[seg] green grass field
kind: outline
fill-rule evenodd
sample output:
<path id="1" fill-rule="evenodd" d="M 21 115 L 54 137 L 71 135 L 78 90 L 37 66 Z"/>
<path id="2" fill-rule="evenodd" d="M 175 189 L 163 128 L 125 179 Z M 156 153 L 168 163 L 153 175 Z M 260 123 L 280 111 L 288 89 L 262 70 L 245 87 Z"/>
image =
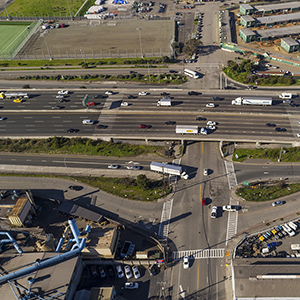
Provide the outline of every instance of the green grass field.
<path id="1" fill-rule="evenodd" d="M 25 0 L 15 0 L 12 4 L 8 6 L 6 10 L 10 16 L 20 16 L 18 17 L 26 16 L 24 17 L 31 16 L 36 16 L 40 17 L 42 16 L 46 18 L 48 16 L 70 16 L 70 10 L 73 17 L 77 11 L 81 6 L 84 2 L 84 0 L 69 0 L 65 1 L 55 0 L 50 1 L 46 0 L 39 0 L 35 1 Z M 7 16 L 5 9 L 1 14 L 1 16 Z M 89 6 L 93 5 L 94 1 L 89 0 Z"/>
<path id="2" fill-rule="evenodd" d="M 34 25 L 34 23 L 28 22 L 19 22 L 21 23 L 15 22 L 0 22 L 0 38 L 1 42 L 0 47 L 0 57 L 7 56 L 8 56 L 13 53 L 17 46 L 22 42 L 25 37 L 30 31 L 31 30 L 26 28 L 31 25 L 31 29 Z"/>

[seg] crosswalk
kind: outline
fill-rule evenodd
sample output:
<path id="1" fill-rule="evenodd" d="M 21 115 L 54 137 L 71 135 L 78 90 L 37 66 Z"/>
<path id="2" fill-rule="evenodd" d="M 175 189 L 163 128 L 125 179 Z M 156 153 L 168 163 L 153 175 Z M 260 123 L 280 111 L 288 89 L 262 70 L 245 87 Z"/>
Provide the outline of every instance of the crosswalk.
<path id="1" fill-rule="evenodd" d="M 226 172 L 229 186 L 229 189 L 233 189 L 232 188 L 237 185 L 237 181 L 235 172 L 234 165 L 232 162 L 224 161 L 225 165 Z"/>
<path id="2" fill-rule="evenodd" d="M 174 251 L 173 254 L 173 260 L 180 260 L 185 256 L 192 257 L 195 259 L 215 258 L 223 258 L 224 256 L 225 249 L 223 248 L 218 248 L 216 249 L 202 249 L 194 250 Z"/>
<path id="3" fill-rule="evenodd" d="M 227 227 L 226 240 L 225 244 L 227 245 L 229 240 L 234 236 L 236 235 L 237 231 L 238 216 L 238 212 L 236 211 L 234 212 L 228 212 L 228 220 Z M 238 205 L 237 206 L 239 205 L 238 201 L 236 204 L 234 204 L 232 198 L 230 201 L 230 205 Z"/>
<path id="4" fill-rule="evenodd" d="M 170 199 L 164 203 L 162 212 L 161 219 L 159 227 L 158 236 L 163 237 L 161 238 L 167 239 L 169 230 L 169 224 L 171 216 L 172 209 L 173 203 L 173 199 Z"/>

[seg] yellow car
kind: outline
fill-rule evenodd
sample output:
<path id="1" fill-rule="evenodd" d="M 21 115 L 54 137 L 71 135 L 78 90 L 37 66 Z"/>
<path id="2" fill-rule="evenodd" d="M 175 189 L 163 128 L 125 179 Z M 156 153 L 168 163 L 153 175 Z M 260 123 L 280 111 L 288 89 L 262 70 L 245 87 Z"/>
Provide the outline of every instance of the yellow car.
<path id="1" fill-rule="evenodd" d="M 20 103 L 24 100 L 22 99 L 18 98 L 12 101 L 15 103 Z"/>

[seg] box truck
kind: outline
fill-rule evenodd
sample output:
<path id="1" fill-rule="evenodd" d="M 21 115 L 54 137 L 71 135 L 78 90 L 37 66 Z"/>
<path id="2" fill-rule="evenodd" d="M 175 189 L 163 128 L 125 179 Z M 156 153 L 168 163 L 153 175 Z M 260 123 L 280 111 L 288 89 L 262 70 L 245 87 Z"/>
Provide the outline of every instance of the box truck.
<path id="1" fill-rule="evenodd" d="M 234 100 L 232 100 L 232 105 L 262 105 L 267 106 L 272 105 L 272 98 L 268 97 L 239 97 Z"/>
<path id="2" fill-rule="evenodd" d="M 172 106 L 172 104 L 171 99 L 167 98 L 165 98 L 158 100 L 157 105 L 158 106 L 168 106 L 168 107 Z"/>

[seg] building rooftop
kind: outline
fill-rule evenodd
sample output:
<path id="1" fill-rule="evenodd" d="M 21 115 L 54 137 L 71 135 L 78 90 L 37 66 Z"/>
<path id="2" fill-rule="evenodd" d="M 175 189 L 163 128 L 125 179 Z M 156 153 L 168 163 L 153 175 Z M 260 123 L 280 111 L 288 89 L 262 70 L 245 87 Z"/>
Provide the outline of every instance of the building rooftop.
<path id="1" fill-rule="evenodd" d="M 300 26 L 289 26 L 291 27 L 279 28 L 263 30 L 258 30 L 256 31 L 259 36 L 263 38 L 281 37 L 289 35 L 293 35 L 300 34 Z"/>
<path id="2" fill-rule="evenodd" d="M 299 273 L 300 263 L 299 259 L 287 258 L 276 258 L 265 258 L 237 259 L 233 260 L 233 266 L 234 270 L 235 298 L 252 299 L 256 299 L 264 297 L 268 297 L 268 299 L 278 299 L 280 296 L 283 299 L 300 299 L 300 271 Z"/>
<path id="3" fill-rule="evenodd" d="M 265 11 L 286 10 L 285 9 L 299 8 L 300 6 L 300 2 L 287 2 L 283 3 L 268 5 L 261 5 L 253 6 L 254 9 L 258 11 L 264 12 Z"/>
<path id="4" fill-rule="evenodd" d="M 245 20 L 247 22 L 253 22 L 256 20 L 254 18 L 249 15 L 243 15 L 245 16 L 241 16 L 240 18 Z"/>
<path id="5" fill-rule="evenodd" d="M 48 298 L 57 295 L 54 299 L 59 300 L 69 299 L 66 296 L 68 291 L 73 273 L 79 257 L 75 257 L 63 261 L 58 264 L 42 269 L 16 280 L 13 280 L 14 284 L 17 284 L 19 288 L 13 287 L 18 297 L 24 292 L 19 286 L 28 289 L 30 286 L 28 282 L 28 278 L 31 277 L 36 281 L 31 286 L 32 292 L 42 298 Z M 3 276 L 9 269 L 9 272 L 15 271 L 23 266 L 33 263 L 38 259 L 46 259 L 58 254 L 43 252 L 45 253 L 24 253 L 20 255 L 1 255 L 0 258 L 1 272 Z M 15 298 L 10 286 L 8 283 L 1 283 L 0 288 L 1 300 L 11 300 Z M 38 299 L 37 297 L 33 297 L 30 299 Z"/>
<path id="6" fill-rule="evenodd" d="M 249 28 L 244 28 L 239 30 L 246 36 L 252 36 L 257 34 Z"/>
<path id="7" fill-rule="evenodd" d="M 285 42 L 287 45 L 292 46 L 296 46 L 300 44 L 297 42 L 297 41 L 290 37 L 288 37 L 280 39 Z"/>
<path id="8" fill-rule="evenodd" d="M 246 10 L 250 10 L 254 8 L 250 5 L 248 4 L 243 4 L 239 6 Z"/>
<path id="9" fill-rule="evenodd" d="M 289 22 L 300 19 L 300 12 L 296 12 L 298 13 L 285 14 L 281 15 L 268 16 L 264 17 L 260 17 L 256 18 L 257 23 L 264 24 L 272 24 L 278 22 L 278 23 Z"/>

